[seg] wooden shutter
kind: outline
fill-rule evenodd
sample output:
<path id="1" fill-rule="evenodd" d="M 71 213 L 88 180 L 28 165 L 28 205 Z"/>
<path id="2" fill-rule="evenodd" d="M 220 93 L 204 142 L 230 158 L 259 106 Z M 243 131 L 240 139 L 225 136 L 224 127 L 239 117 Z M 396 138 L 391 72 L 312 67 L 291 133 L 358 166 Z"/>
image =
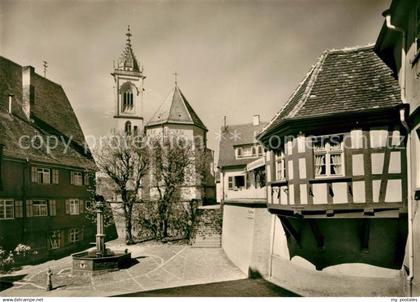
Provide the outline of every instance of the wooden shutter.
<path id="1" fill-rule="evenodd" d="M 228 177 L 228 189 L 233 189 L 233 177 L 229 176 L 231 177 Z"/>
<path id="2" fill-rule="evenodd" d="M 70 214 L 70 200 L 65 200 L 65 212 L 66 214 Z"/>
<path id="3" fill-rule="evenodd" d="M 79 212 L 81 215 L 84 211 L 84 201 L 83 200 L 79 200 Z"/>
<path id="4" fill-rule="evenodd" d="M 32 200 L 26 200 L 26 217 L 31 217 L 33 216 L 32 207 Z"/>
<path id="5" fill-rule="evenodd" d="M 19 200 L 16 200 L 15 203 L 15 218 L 22 218 L 23 216 L 23 201 Z"/>
<path id="6" fill-rule="evenodd" d="M 54 184 L 58 184 L 59 182 L 59 170 L 57 169 L 53 169 L 52 172 L 52 183 Z"/>
<path id="7" fill-rule="evenodd" d="M 73 184 L 74 184 L 74 175 L 73 171 L 70 171 L 70 183 Z"/>
<path id="8" fill-rule="evenodd" d="M 52 216 L 56 216 L 56 200 L 49 200 L 49 215 Z"/>
<path id="9" fill-rule="evenodd" d="M 84 177 L 83 181 L 85 186 L 88 186 L 89 184 L 89 173 L 85 172 L 83 175 Z"/>
<path id="10" fill-rule="evenodd" d="M 31 170 L 31 178 L 33 183 L 38 183 L 38 178 L 37 169 L 36 167 L 32 167 Z"/>

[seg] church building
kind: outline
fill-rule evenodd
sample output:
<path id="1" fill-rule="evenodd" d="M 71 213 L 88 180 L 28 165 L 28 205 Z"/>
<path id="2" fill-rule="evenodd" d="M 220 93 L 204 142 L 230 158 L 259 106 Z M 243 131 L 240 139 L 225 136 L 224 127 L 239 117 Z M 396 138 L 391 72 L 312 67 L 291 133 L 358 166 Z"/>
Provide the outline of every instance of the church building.
<path id="1" fill-rule="evenodd" d="M 144 135 L 150 138 L 169 135 L 172 136 L 182 137 L 201 146 L 205 151 L 207 155 L 206 176 L 204 181 L 189 183 L 182 187 L 181 194 L 184 200 L 196 199 L 203 200 L 215 200 L 215 190 L 213 156 L 213 151 L 207 148 L 207 135 L 208 129 L 194 110 L 180 89 L 176 79 L 174 87 L 147 124 L 144 124 L 143 110 L 144 88 L 144 81 L 145 77 L 143 68 L 137 59 L 132 48 L 130 27 L 128 27 L 126 44 L 124 50 L 117 63 L 112 74 L 115 86 L 115 101 L 114 130 L 117 132 L 135 135 Z M 150 192 L 141 192 L 147 196 L 151 196 Z M 195 166 L 193 170 L 197 170 L 197 162 Z"/>

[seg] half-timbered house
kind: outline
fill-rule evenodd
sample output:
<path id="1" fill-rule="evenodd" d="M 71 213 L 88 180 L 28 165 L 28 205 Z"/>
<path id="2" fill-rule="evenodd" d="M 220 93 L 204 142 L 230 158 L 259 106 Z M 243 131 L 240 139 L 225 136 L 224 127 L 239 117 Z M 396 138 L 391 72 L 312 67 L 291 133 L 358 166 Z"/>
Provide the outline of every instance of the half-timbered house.
<path id="1" fill-rule="evenodd" d="M 299 292 L 309 292 L 322 295 L 327 290 L 329 295 L 349 293 L 357 288 L 360 295 L 371 295 L 375 292 L 398 293 L 400 286 L 399 274 L 402 267 L 407 234 L 407 165 L 405 131 L 401 121 L 406 107 L 401 101 L 398 83 L 392 76 L 392 72 L 374 52 L 372 46 L 325 51 L 279 112 L 257 137 L 267 150 L 266 162 L 268 198 L 267 207 L 275 218 L 270 259 L 271 276 Z M 332 286 L 330 273 L 338 274 L 344 284 Z M 316 277 L 318 283 L 312 283 Z"/>

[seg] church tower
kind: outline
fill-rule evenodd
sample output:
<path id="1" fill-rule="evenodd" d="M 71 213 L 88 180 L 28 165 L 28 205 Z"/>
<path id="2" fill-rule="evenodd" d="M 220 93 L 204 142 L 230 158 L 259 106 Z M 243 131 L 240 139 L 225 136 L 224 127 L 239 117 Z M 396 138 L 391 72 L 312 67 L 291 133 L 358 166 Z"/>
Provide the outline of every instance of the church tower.
<path id="1" fill-rule="evenodd" d="M 131 37 L 130 28 L 129 26 L 126 34 L 127 38 L 125 48 L 116 65 L 114 63 L 114 72 L 110 74 L 114 77 L 115 104 L 114 127 L 117 132 L 124 132 L 128 134 L 142 134 L 144 130 L 143 111 L 142 105 L 143 101 L 143 93 L 144 91 L 143 84 L 145 77 L 143 73 L 143 68 L 136 59 L 131 43 Z"/>

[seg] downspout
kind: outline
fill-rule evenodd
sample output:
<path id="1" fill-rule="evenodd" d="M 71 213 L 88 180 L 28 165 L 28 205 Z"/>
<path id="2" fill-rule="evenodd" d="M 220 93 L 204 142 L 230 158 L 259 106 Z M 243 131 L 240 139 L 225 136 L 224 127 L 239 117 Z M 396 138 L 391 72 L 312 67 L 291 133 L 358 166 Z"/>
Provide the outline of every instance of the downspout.
<path id="1" fill-rule="evenodd" d="M 406 146 L 407 154 L 407 169 L 408 171 L 407 175 L 408 203 L 408 242 L 409 264 L 409 274 L 407 277 L 408 288 L 410 298 L 412 295 L 412 282 L 414 275 L 414 249 L 413 222 L 414 218 L 413 211 L 412 186 L 411 181 L 411 137 L 410 128 L 405 118 L 406 109 L 407 107 L 400 109 L 400 120 L 403 126 L 407 132 L 407 148 Z"/>
<path id="2" fill-rule="evenodd" d="M 400 120 L 407 133 L 407 144 L 406 148 L 407 152 L 407 169 L 408 209 L 408 235 L 409 273 L 407 277 L 407 281 L 409 296 L 412 297 L 412 283 L 414 275 L 414 252 L 413 219 L 413 203 L 412 194 L 411 171 L 411 130 L 406 120 L 406 113 L 407 107 L 405 107 L 400 109 Z M 391 12 L 388 10 L 383 13 L 384 18 L 385 17 L 387 29 L 401 33 L 401 79 L 400 83 L 401 93 L 401 99 L 404 104 L 408 104 L 406 96 L 406 52 L 405 48 L 406 44 L 406 33 L 403 29 L 392 24 L 391 19 Z"/>
<path id="3" fill-rule="evenodd" d="M 401 84 L 400 82 L 401 90 L 401 99 L 403 103 L 407 103 L 406 94 L 406 71 L 405 73 L 406 67 L 406 53 L 405 49 L 406 39 L 406 35 L 405 31 L 401 28 L 396 26 L 391 23 L 391 15 L 389 10 L 388 10 L 383 13 L 383 17 L 384 16 L 386 21 L 386 25 L 390 30 L 395 31 L 401 33 L 402 38 L 401 39 Z"/>

